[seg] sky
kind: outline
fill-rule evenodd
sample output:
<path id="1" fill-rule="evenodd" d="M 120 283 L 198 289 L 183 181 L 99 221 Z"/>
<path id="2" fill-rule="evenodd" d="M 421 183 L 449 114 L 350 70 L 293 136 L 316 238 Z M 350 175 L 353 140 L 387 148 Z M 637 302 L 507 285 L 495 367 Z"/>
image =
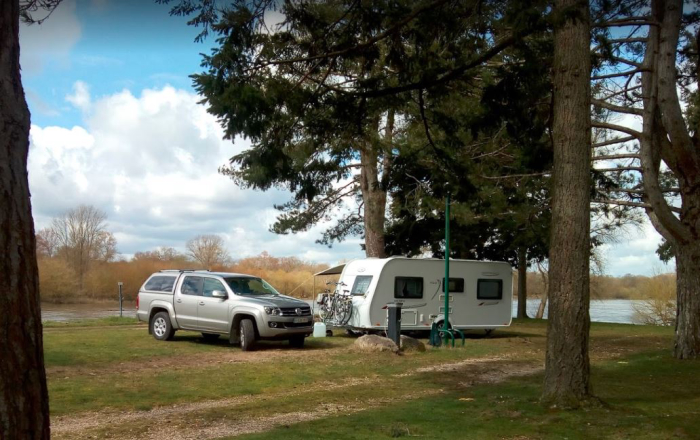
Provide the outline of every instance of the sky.
<path id="1" fill-rule="evenodd" d="M 363 257 L 359 236 L 329 247 L 315 243 L 327 225 L 320 225 L 300 234 L 278 235 L 268 231 L 278 212 L 272 206 L 288 201 L 291 194 L 279 189 L 263 192 L 240 188 L 216 170 L 234 155 L 250 146 L 244 139 L 226 140 L 216 119 L 208 113 L 193 89 L 189 75 L 200 71 L 201 53 L 208 53 L 214 41 L 211 36 L 203 43 L 193 42 L 200 30 L 186 25 L 186 18 L 168 16 L 169 6 L 150 1 L 122 0 L 64 0 L 43 25 L 23 26 L 20 34 L 22 78 L 32 117 L 30 136 L 29 178 L 36 229 L 48 226 L 52 218 L 80 204 L 91 204 L 107 213 L 109 229 L 117 239 L 119 252 L 127 259 L 136 252 L 167 246 L 184 252 L 186 240 L 200 234 L 217 234 L 223 237 L 231 256 L 236 259 L 267 252 L 276 256 L 294 256 L 314 262 L 333 264 L 337 261 Z M 626 232 L 618 244 L 603 247 L 607 275 L 643 274 L 673 270 L 659 262 L 654 252 L 661 238 L 648 223 L 640 229 Z"/>

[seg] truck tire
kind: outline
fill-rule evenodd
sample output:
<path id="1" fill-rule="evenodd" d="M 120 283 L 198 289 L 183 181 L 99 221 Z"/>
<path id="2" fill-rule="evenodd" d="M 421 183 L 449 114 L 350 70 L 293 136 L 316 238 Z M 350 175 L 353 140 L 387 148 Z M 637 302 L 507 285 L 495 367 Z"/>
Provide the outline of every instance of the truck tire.
<path id="1" fill-rule="evenodd" d="M 240 343 L 242 351 L 252 351 L 255 341 L 255 331 L 253 323 L 250 319 L 244 319 L 240 321 Z"/>
<path id="2" fill-rule="evenodd" d="M 174 334 L 174 330 L 172 327 L 169 316 L 167 312 L 159 312 L 151 319 L 151 331 L 155 339 L 163 341 L 171 340 Z"/>
<path id="3" fill-rule="evenodd" d="M 215 333 L 202 333 L 202 336 L 205 341 L 214 341 L 218 339 L 220 335 Z"/>
<path id="4" fill-rule="evenodd" d="M 291 347 L 296 348 L 303 348 L 305 340 L 305 335 L 295 335 L 290 338 L 289 342 Z"/>

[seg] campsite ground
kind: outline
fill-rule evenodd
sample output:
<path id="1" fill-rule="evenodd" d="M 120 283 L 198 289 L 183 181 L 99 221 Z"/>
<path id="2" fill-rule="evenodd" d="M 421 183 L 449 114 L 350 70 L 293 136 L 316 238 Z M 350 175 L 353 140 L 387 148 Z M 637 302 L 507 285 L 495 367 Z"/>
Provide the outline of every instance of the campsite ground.
<path id="1" fill-rule="evenodd" d="M 143 438 L 194 439 L 239 437 L 262 439 L 342 438 L 355 439 L 410 437 L 450 439 L 641 438 L 696 438 L 700 428 L 700 362 L 674 360 L 670 354 L 673 332 L 670 328 L 593 323 L 591 333 L 592 378 L 594 391 L 604 404 L 578 411 L 565 411 L 542 407 L 538 402 L 543 373 L 546 321 L 515 322 L 508 331 L 500 331 L 487 338 L 472 334 L 465 347 L 435 349 L 398 356 L 384 353 L 360 354 L 351 350 L 352 337 L 310 338 L 305 349 L 293 350 L 284 343 L 262 343 L 257 351 L 245 353 L 221 340 L 214 343 L 204 342 L 198 334 L 182 332 L 171 343 L 158 342 L 148 335 L 145 327 L 129 319 L 110 318 L 98 320 L 48 324 L 45 330 L 45 350 L 54 438 Z"/>

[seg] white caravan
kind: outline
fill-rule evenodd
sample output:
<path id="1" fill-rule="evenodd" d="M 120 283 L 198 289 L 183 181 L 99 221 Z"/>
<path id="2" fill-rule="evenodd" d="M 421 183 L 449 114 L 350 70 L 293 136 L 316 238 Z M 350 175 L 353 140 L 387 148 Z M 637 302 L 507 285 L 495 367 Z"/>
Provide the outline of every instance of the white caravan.
<path id="1" fill-rule="evenodd" d="M 392 257 L 387 259 L 370 258 L 357 260 L 331 268 L 315 275 L 328 275 L 341 274 L 337 290 L 352 294 L 353 311 L 346 327 L 360 331 L 387 330 L 387 303 L 402 302 L 401 330 L 430 330 L 433 322 L 441 323 L 444 319 L 444 259 L 416 259 L 401 257 Z M 512 319 L 512 270 L 510 264 L 503 262 L 460 260 L 451 259 L 450 266 L 449 324 L 458 329 L 483 329 L 489 331 L 496 328 L 509 326 Z"/>

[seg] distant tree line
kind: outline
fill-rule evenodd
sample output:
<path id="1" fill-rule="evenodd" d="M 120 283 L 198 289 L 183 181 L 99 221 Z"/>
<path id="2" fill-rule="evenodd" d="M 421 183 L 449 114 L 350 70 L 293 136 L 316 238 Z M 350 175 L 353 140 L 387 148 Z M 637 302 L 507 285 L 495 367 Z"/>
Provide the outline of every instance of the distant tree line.
<path id="1" fill-rule="evenodd" d="M 92 206 L 81 205 L 54 218 L 50 226 L 37 231 L 37 251 L 41 297 L 42 301 L 61 303 L 116 299 L 118 281 L 124 283 L 123 292 L 127 300 L 133 300 L 142 284 L 151 273 L 164 269 L 205 269 L 245 273 L 265 278 L 282 293 L 308 298 L 312 298 L 312 275 L 326 268 L 326 265 L 306 262 L 296 257 L 274 257 L 265 252 L 255 257 L 232 259 L 221 236 L 213 234 L 198 235 L 185 243 L 186 252 L 182 253 L 171 247 L 161 247 L 148 251 L 136 252 L 128 262 L 117 253 L 116 240 L 108 229 L 106 213 Z"/>

